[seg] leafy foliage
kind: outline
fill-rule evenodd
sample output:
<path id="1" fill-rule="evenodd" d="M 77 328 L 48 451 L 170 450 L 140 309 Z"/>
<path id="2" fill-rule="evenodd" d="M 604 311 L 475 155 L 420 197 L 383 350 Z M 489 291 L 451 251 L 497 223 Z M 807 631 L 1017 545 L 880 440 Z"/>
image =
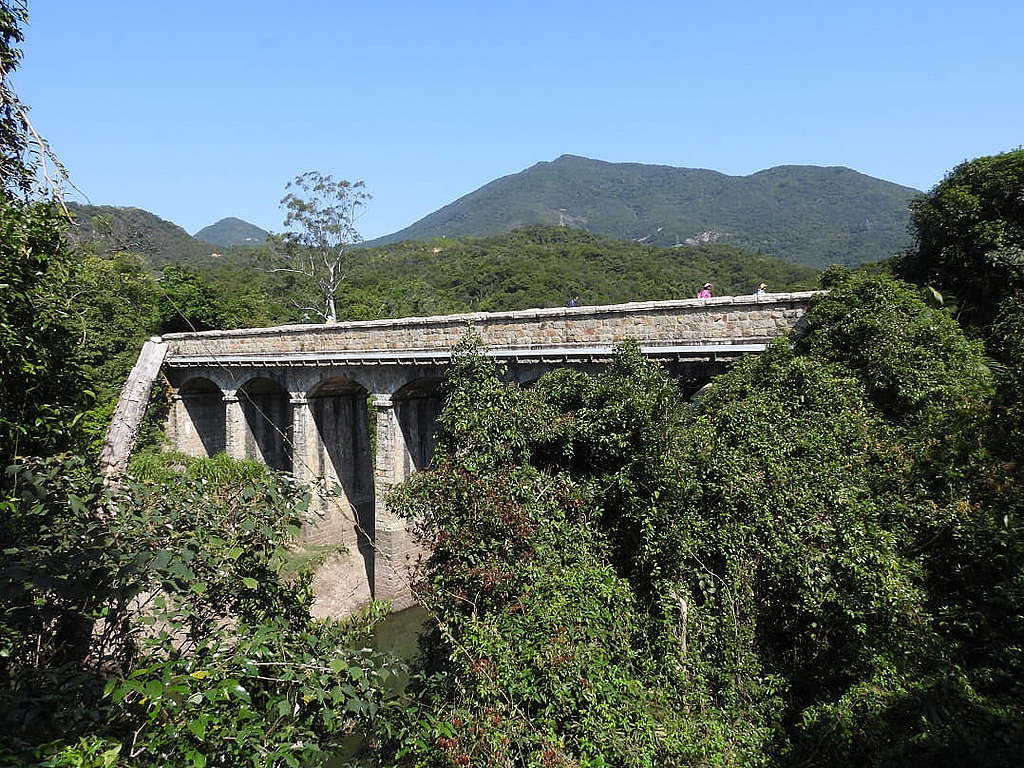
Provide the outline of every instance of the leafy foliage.
<path id="1" fill-rule="evenodd" d="M 0 0 L 0 188 L 5 199 L 14 194 L 27 192 L 32 182 L 32 169 L 23 161 L 28 143 L 28 126 L 23 106 L 10 85 L 9 74 L 15 70 L 21 60 L 21 52 L 18 46 L 23 40 L 22 26 L 27 20 L 27 8 L 25 0 Z"/>
<path id="2" fill-rule="evenodd" d="M 996 316 L 999 299 L 1007 293 L 1019 293 L 1024 285 L 1024 149 L 1003 153 L 961 163 L 927 194 L 912 202 L 912 222 L 916 235 L 916 247 L 903 258 L 900 267 L 905 275 L 918 282 L 932 284 L 961 302 L 966 319 L 979 324 L 989 323 Z"/>
<path id="3" fill-rule="evenodd" d="M 79 349 L 77 357 L 82 367 L 82 374 L 100 401 L 104 402 L 116 396 L 136 358 L 143 341 L 164 323 L 160 313 L 168 309 L 161 304 L 162 297 L 138 257 L 125 253 L 119 253 L 108 259 L 84 254 L 74 261 L 69 288 L 73 295 L 69 310 Z"/>
<path id="4" fill-rule="evenodd" d="M 797 342 L 797 349 L 824 360 L 843 364 L 861 381 L 873 406 L 897 429 L 904 451 L 912 451 L 921 463 L 917 470 L 918 482 L 934 483 L 935 489 L 961 479 L 962 470 L 972 466 L 971 453 L 981 451 L 994 385 L 982 343 L 967 339 L 958 324 L 938 308 L 925 306 L 914 286 L 862 273 L 852 273 L 831 285 L 830 294 L 816 298 L 807 320 L 809 333 Z"/>
<path id="5" fill-rule="evenodd" d="M 14 455 L 54 451 L 66 446 L 71 436 L 70 428 L 76 408 L 83 399 L 77 380 L 76 359 L 66 292 L 69 268 L 63 245 L 61 220 L 57 205 L 28 202 L 4 197 L 0 202 L 0 371 L 0 463 L 7 464 Z"/>
<path id="6" fill-rule="evenodd" d="M 122 492 L 105 491 L 85 474 L 81 460 L 26 461 L 8 468 L 10 492 L 3 499 L 0 569 L 3 615 L 0 660 L 6 685 L 0 691 L 5 764 L 31 763 L 50 755 L 50 765 L 69 765 L 91 753 L 117 754 L 118 765 L 203 765 L 207 764 L 318 765 L 383 704 L 385 681 L 401 671 L 395 662 L 371 651 L 352 649 L 365 643 L 369 626 L 382 615 L 379 609 L 350 624 L 309 619 L 310 567 L 291 547 L 308 500 L 289 481 L 259 465 L 225 459 L 196 460 L 170 455 L 143 461 L 134 468 L 141 475 Z"/>
<path id="7" fill-rule="evenodd" d="M 946 315 L 925 305 L 911 288 L 884 276 L 846 275 L 809 313 L 807 334 L 793 351 L 783 342 L 719 378 L 697 405 L 686 405 L 662 372 L 627 347 L 611 371 L 595 378 L 568 371 L 551 373 L 527 391 L 504 383 L 493 363 L 470 354 L 453 365 L 433 471 L 413 477 L 391 503 L 415 522 L 432 550 L 418 590 L 438 615 L 438 626 L 426 639 L 415 687 L 420 714 L 386 741 L 395 760 L 408 765 L 473 765 L 883 764 L 979 762 L 1010 766 L 1024 743 L 1018 670 L 1022 541 L 1016 517 L 1002 519 L 1009 491 L 991 486 L 995 466 L 983 446 L 993 382 L 978 344 L 967 341 Z"/>

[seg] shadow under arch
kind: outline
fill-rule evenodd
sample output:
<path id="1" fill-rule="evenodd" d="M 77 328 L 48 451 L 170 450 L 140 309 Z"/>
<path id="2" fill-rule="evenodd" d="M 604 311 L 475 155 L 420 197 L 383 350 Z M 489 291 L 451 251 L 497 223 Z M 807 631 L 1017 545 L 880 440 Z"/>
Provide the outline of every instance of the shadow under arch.
<path id="1" fill-rule="evenodd" d="M 248 380 L 237 392 L 246 425 L 244 444 L 244 456 L 260 460 L 273 469 L 290 472 L 293 468 L 291 444 L 292 428 L 292 413 L 289 393 L 283 386 L 269 378 L 259 377 Z"/>
<path id="2" fill-rule="evenodd" d="M 428 468 L 432 461 L 436 444 L 437 420 L 443 406 L 443 395 L 441 391 L 441 379 L 437 377 L 427 377 L 410 382 L 393 394 L 392 398 L 398 424 L 401 430 L 405 448 L 402 468 L 402 477 L 408 477 L 413 472 Z"/>
<path id="3" fill-rule="evenodd" d="M 315 510 L 322 518 L 311 538 L 340 541 L 350 549 L 356 548 L 362 557 L 371 595 L 373 588 L 373 562 L 372 539 L 375 528 L 373 460 L 371 446 L 367 389 L 356 382 L 341 376 L 332 376 L 321 381 L 307 393 L 307 399 L 316 437 L 307 459 L 311 464 L 307 469 L 327 493 L 314 497 Z M 333 494 L 334 486 L 341 486 L 343 499 Z"/>
<path id="4" fill-rule="evenodd" d="M 187 419 L 178 419 L 176 426 L 177 433 L 176 442 L 183 452 L 196 456 L 211 457 L 226 450 L 226 405 L 223 399 L 223 392 L 217 384 L 205 377 L 197 376 L 185 381 L 179 388 L 177 393 L 180 397 Z"/>

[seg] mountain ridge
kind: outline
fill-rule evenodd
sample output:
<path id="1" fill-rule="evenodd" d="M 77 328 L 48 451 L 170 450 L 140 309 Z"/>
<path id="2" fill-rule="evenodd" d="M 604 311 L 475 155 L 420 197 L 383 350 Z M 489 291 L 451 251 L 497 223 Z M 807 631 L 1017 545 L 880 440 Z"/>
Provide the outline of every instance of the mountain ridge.
<path id="1" fill-rule="evenodd" d="M 79 245 L 105 253 L 128 251 L 140 254 L 148 268 L 157 270 L 168 264 L 186 264 L 198 266 L 209 263 L 217 255 L 212 245 L 195 239 L 182 227 L 147 210 L 130 206 L 92 205 L 70 202 L 67 207 L 75 219 L 69 230 L 70 238 Z"/>
<path id="2" fill-rule="evenodd" d="M 715 170 L 635 163 L 613 163 L 565 153 L 552 161 L 541 161 L 520 172 L 497 178 L 395 233 L 368 241 L 368 245 L 454 236 L 487 236 L 533 224 L 572 226 L 616 238 L 657 245 L 686 245 L 688 240 L 726 242 L 807 266 L 821 267 L 831 263 L 857 264 L 886 258 L 909 245 L 907 204 L 921 192 L 841 166 L 779 165 L 742 176 L 731 176 Z"/>

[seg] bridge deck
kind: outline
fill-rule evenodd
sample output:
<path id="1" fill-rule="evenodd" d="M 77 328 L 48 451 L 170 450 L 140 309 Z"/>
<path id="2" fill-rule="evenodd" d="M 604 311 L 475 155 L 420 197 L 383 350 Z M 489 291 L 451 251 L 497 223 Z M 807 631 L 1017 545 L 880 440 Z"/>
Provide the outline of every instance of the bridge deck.
<path id="1" fill-rule="evenodd" d="M 760 351 L 769 339 L 785 334 L 802 317 L 814 292 L 793 293 L 652 302 L 423 317 L 194 333 L 169 334 L 163 337 L 168 346 L 166 365 L 173 368 L 215 364 L 238 365 L 291 366 L 382 363 L 446 364 L 452 348 L 470 331 L 477 335 L 493 356 L 514 359 L 607 359 L 614 344 L 634 338 L 650 356 L 704 356 L 718 352 L 737 354 Z"/>

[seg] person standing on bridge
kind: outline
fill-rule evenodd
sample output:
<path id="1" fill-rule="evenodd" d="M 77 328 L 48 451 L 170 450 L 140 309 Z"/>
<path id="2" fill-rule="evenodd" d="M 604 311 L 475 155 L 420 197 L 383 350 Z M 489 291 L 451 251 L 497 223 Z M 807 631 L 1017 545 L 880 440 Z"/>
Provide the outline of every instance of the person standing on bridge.
<path id="1" fill-rule="evenodd" d="M 580 298 L 579 294 L 574 294 L 569 301 L 566 306 L 571 308 L 572 307 L 577 307 L 579 304 Z"/>
<path id="2" fill-rule="evenodd" d="M 712 290 L 713 284 L 710 282 L 706 282 L 698 293 L 696 298 L 712 298 Z"/>
<path id="3" fill-rule="evenodd" d="M 756 296 L 761 296 L 766 295 L 767 291 L 767 283 L 761 282 L 758 287 L 755 291 L 753 295 Z"/>

